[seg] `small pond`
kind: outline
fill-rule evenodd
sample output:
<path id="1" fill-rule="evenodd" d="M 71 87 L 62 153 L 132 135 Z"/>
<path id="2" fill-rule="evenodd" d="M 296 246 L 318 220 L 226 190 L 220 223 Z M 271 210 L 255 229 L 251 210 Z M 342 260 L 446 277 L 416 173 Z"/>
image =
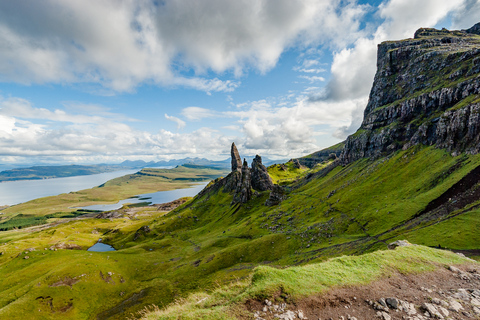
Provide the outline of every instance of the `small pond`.
<path id="1" fill-rule="evenodd" d="M 87 251 L 100 252 L 116 251 L 116 249 L 109 245 L 102 243 L 102 241 L 101 237 L 96 244 L 91 247 L 87 249 Z"/>

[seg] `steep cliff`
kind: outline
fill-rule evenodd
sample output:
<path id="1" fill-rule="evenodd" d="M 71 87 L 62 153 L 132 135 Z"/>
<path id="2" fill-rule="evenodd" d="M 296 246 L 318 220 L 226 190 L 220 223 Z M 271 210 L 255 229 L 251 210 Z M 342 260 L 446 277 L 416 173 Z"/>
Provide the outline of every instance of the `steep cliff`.
<path id="1" fill-rule="evenodd" d="M 446 149 L 453 154 L 465 152 L 474 154 L 480 152 L 480 35 L 480 23 L 467 30 L 454 31 L 419 28 L 413 39 L 382 43 L 378 46 L 377 63 L 377 70 L 367 106 L 365 110 L 363 123 L 357 132 L 347 138 L 340 160 L 344 165 L 364 157 L 376 158 L 394 151 L 418 144 L 433 145 Z"/>

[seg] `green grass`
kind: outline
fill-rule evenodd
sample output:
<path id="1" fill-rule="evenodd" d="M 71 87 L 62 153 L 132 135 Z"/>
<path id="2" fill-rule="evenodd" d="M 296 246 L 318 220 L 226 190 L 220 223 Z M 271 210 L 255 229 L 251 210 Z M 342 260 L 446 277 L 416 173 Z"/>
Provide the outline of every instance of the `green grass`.
<path id="1" fill-rule="evenodd" d="M 126 313 L 118 313 L 111 319 L 121 319 L 152 304 L 164 307 L 178 300 L 189 301 L 189 295 L 196 292 L 195 297 L 217 295 L 216 304 L 202 303 L 198 306 L 211 306 L 204 311 L 198 310 L 184 317 L 228 319 L 237 312 L 234 296 L 257 297 L 273 294 L 281 286 L 291 299 L 341 284 L 338 279 L 353 281 L 358 275 L 344 271 L 331 274 L 321 268 L 336 265 L 362 270 L 366 277 L 358 277 L 359 284 L 383 275 L 380 270 L 389 270 L 388 263 L 395 262 L 391 252 L 375 252 L 360 259 L 351 257 L 329 260 L 328 264 L 317 263 L 342 255 L 358 255 L 387 247 L 381 240 L 406 239 L 416 244 L 437 245 L 438 235 L 442 236 L 441 246 L 456 249 L 479 249 L 477 232 L 479 211 L 468 211 L 435 224 L 420 224 L 414 229 L 403 230 L 401 226 L 474 168 L 480 164 L 480 155 L 465 155 L 453 157 L 445 151 L 429 147 L 415 147 L 376 161 L 364 159 L 343 167 L 339 165 L 324 176 L 307 175 L 315 170 L 296 172 L 290 168 L 286 172 L 291 182 L 286 183 L 286 197 L 281 204 L 271 207 L 263 206 L 270 192 L 257 192 L 249 203 L 231 205 L 232 195 L 220 190 L 198 196 L 175 210 L 166 214 L 151 207 L 123 209 L 125 215 L 117 219 L 93 219 L 75 220 L 46 228 L 38 227 L 0 232 L 0 278 L 9 280 L 0 283 L 0 317 L 88 319 L 98 314 L 105 315 L 120 309 L 121 303 L 140 296 L 138 303 L 125 307 Z M 137 191 L 165 178 L 165 173 L 152 174 L 122 178 L 76 195 L 92 195 L 103 190 L 108 194 L 125 188 Z M 57 219 L 67 211 L 48 207 L 60 203 L 63 209 L 68 203 L 63 196 L 59 199 L 45 199 L 29 204 L 33 217 L 48 213 Z M 84 249 L 94 244 L 100 237 L 119 251 L 104 253 L 92 253 L 82 250 L 44 250 L 61 243 L 77 245 Z M 417 255 L 394 267 L 399 270 L 414 272 L 423 265 L 422 255 L 435 256 L 437 251 L 421 248 Z M 81 279 L 72 286 L 49 287 L 65 277 Z M 103 281 L 99 273 L 113 272 L 115 284 Z M 53 297 L 53 308 L 40 304 L 38 297 Z M 319 283 L 308 279 L 308 274 L 326 273 Z M 269 167 L 277 182 L 282 178 L 277 167 Z M 219 285 L 238 289 L 214 292 Z M 85 295 L 86 291 L 96 301 L 90 305 Z M 64 312 L 58 311 L 68 305 L 71 300 L 74 306 Z M 28 253 L 30 259 L 23 259 L 28 248 L 37 249 Z M 149 226 L 150 232 L 139 232 L 142 226 Z M 291 269 L 277 269 L 292 265 L 300 265 Z M 384 264 L 375 264 L 378 259 L 384 259 Z M 181 177 L 179 173 L 168 178 L 175 179 Z M 133 184 L 143 180 L 145 184 Z"/>
<path id="2" fill-rule="evenodd" d="M 191 319 L 239 319 L 239 315 L 245 315 L 246 311 L 243 305 L 248 299 L 263 299 L 267 298 L 294 303 L 300 298 L 323 293 L 332 288 L 346 286 L 364 285 L 384 277 L 391 277 L 400 274 L 414 274 L 432 271 L 448 265 L 470 263 L 468 260 L 450 252 L 433 249 L 421 246 L 400 247 L 393 251 L 380 251 L 356 257 L 348 256 L 331 259 L 325 262 L 283 269 L 268 267 L 259 267 L 254 270 L 252 277 L 223 286 L 209 293 L 203 292 L 196 293 L 178 301 L 164 310 L 150 310 L 143 313 L 142 320 Z"/>

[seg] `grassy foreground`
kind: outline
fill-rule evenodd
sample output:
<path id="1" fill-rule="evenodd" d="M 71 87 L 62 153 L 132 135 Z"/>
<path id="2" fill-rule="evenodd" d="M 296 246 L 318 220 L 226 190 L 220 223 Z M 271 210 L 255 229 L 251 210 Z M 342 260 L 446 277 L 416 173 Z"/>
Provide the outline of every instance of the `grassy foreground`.
<path id="1" fill-rule="evenodd" d="M 380 259 L 387 243 L 400 239 L 423 245 L 476 252 L 480 247 L 480 200 L 476 199 L 464 207 L 453 207 L 449 214 L 417 217 L 427 206 L 473 170 L 480 164 L 480 155 L 462 155 L 454 157 L 444 151 L 430 147 L 415 147 L 375 161 L 363 159 L 344 167 L 340 166 L 323 172 L 321 166 L 312 170 L 274 167 L 268 168 L 277 179 L 285 179 L 285 198 L 279 205 L 268 207 L 264 205 L 270 192 L 257 192 L 248 203 L 232 205 L 232 195 L 221 190 L 203 193 L 168 214 L 153 207 L 122 209 L 115 218 L 73 220 L 67 223 L 0 232 L 0 278 L 8 280 L 0 281 L 0 319 L 122 319 L 151 305 L 164 308 L 193 294 L 192 305 L 214 292 L 219 297 L 214 304 L 204 300 L 197 306 L 209 306 L 208 311 L 225 317 L 243 301 L 234 299 L 275 295 L 280 286 L 289 299 L 334 285 L 344 285 L 335 279 L 370 281 L 389 269 L 387 262 L 376 264 L 377 260 L 396 262 L 392 252 L 384 252 L 385 260 Z M 420 252 L 398 251 L 413 255 L 391 268 L 408 272 L 430 267 L 423 265 L 422 255 L 459 259 L 447 253 L 422 247 L 415 247 Z M 365 278 L 343 272 L 339 274 L 322 271 L 325 275 L 321 283 L 308 280 L 308 275 L 334 264 L 364 268 Z M 116 247 L 116 252 L 99 253 L 84 251 L 99 239 Z M 105 184 L 102 188 L 126 186 L 135 178 Z M 329 264 L 317 264 L 330 258 L 354 254 L 363 258 L 347 257 L 330 260 Z M 164 179 L 164 174 L 147 173 L 141 177 Z M 197 316 L 207 319 L 211 314 Z M 66 246 L 80 250 L 65 250 Z"/>
<path id="2" fill-rule="evenodd" d="M 244 305 L 248 299 L 274 299 L 280 302 L 294 303 L 297 299 L 325 292 L 331 288 L 345 286 L 364 285 L 385 277 L 394 276 L 399 273 L 404 274 L 418 273 L 431 271 L 454 264 L 472 263 L 472 261 L 461 257 L 451 252 L 434 249 L 422 246 L 411 246 L 409 247 L 399 247 L 392 251 L 379 251 L 359 256 L 345 256 L 331 259 L 325 262 L 283 269 L 267 267 L 258 267 L 248 279 L 220 287 L 210 292 L 199 292 L 180 300 L 163 310 L 153 308 L 147 309 L 141 313 L 143 320 L 191 319 L 228 320 L 236 320 L 248 315 Z"/>

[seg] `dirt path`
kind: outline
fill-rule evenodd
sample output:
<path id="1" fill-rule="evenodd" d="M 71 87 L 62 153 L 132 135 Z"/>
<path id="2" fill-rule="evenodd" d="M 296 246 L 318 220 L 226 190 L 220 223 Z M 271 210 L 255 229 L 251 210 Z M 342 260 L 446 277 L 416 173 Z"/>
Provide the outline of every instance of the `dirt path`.
<path id="1" fill-rule="evenodd" d="M 285 305 L 280 302 L 262 301 L 249 301 L 246 306 L 249 311 L 253 313 L 255 319 L 271 320 L 275 319 L 346 320 L 364 320 L 377 319 L 390 320 L 404 319 L 408 320 L 433 319 L 480 319 L 480 267 L 477 263 L 465 266 L 442 268 L 434 272 L 408 275 L 398 274 L 394 277 L 377 281 L 369 285 L 337 288 L 323 294 L 299 300 L 296 304 Z"/>

